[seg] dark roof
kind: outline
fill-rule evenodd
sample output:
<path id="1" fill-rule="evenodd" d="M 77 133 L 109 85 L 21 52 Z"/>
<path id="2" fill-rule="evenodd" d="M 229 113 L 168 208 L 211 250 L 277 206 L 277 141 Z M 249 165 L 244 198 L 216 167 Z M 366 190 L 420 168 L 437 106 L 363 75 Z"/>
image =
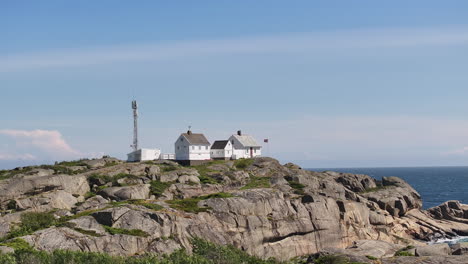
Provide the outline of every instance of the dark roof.
<path id="1" fill-rule="evenodd" d="M 225 149 L 225 148 L 229 141 L 227 140 L 218 140 L 220 141 L 215 141 L 211 147 L 211 149 Z"/>
<path id="2" fill-rule="evenodd" d="M 209 141 L 206 138 L 203 134 L 189 133 L 191 134 L 185 133 L 181 134 L 187 139 L 190 144 L 195 145 L 210 145 Z"/>

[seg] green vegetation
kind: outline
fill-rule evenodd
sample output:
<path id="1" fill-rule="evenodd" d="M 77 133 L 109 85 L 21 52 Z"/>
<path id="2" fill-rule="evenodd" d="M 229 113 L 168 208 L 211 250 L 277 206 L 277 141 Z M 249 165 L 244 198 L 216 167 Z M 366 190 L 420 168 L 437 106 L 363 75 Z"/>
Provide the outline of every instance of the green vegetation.
<path id="1" fill-rule="evenodd" d="M 356 262 L 351 262 L 348 257 L 347 257 L 340 255 L 326 255 L 328 256 L 323 256 L 316 259 L 314 261 L 315 264 L 366 264 L 368 263 Z"/>
<path id="2" fill-rule="evenodd" d="M 375 192 L 386 188 L 386 186 L 376 186 L 378 187 L 368 188 L 365 190 L 359 193 L 366 193 Z"/>
<path id="3" fill-rule="evenodd" d="M 137 229 L 128 229 L 116 228 L 108 226 L 103 225 L 103 226 L 107 232 L 113 235 L 119 234 L 144 237 L 150 236 L 147 233 L 141 230 Z"/>
<path id="4" fill-rule="evenodd" d="M 191 168 L 195 168 L 198 172 L 200 176 L 199 177 L 201 183 L 206 184 L 217 184 L 221 183 L 219 180 L 211 176 L 210 173 L 220 173 L 220 171 L 213 170 L 208 168 L 210 166 L 216 164 L 222 164 L 226 162 L 221 160 L 219 161 L 212 161 L 208 163 L 203 164 L 194 166 Z"/>
<path id="5" fill-rule="evenodd" d="M 79 228 L 76 227 L 76 224 L 70 222 L 66 222 L 58 225 L 57 226 L 63 227 L 67 227 L 74 230 L 78 232 L 89 236 L 99 237 L 103 236 L 91 230 L 86 230 Z"/>
<path id="6" fill-rule="evenodd" d="M 107 183 L 111 182 L 112 184 L 112 186 L 126 186 L 123 184 L 118 183 L 118 179 L 119 180 L 124 178 L 137 179 L 140 177 L 130 174 L 121 173 L 113 176 L 106 175 L 92 174 L 92 175 L 88 177 L 88 181 L 92 184 L 94 184 L 100 181 Z"/>
<path id="7" fill-rule="evenodd" d="M 127 201 L 111 202 L 110 205 L 114 207 L 120 206 L 125 204 L 129 204 L 140 205 L 152 210 L 157 211 L 158 211 L 164 208 L 163 206 L 156 204 L 151 203 L 145 200 L 125 200 Z"/>
<path id="8" fill-rule="evenodd" d="M 39 230 L 47 228 L 56 224 L 57 222 L 52 213 L 46 213 L 28 212 L 21 215 L 21 223 L 18 227 L 14 229 L 6 236 L 0 239 L 0 241 L 5 241 L 14 238 L 27 235 Z"/>
<path id="9" fill-rule="evenodd" d="M 20 238 L 16 238 L 2 243 L 0 243 L 0 246 L 5 246 L 10 247 L 16 250 L 25 250 L 32 249 L 32 247 L 24 240 Z"/>
<path id="10" fill-rule="evenodd" d="M 56 163 L 55 165 L 62 166 L 70 167 L 73 166 L 84 166 L 88 168 L 89 170 L 89 167 L 84 161 L 88 159 L 80 159 L 82 160 L 68 161 L 64 161 Z"/>
<path id="11" fill-rule="evenodd" d="M 266 177 L 264 177 L 250 176 L 250 180 L 245 186 L 240 189 L 242 190 L 258 188 L 270 188 L 270 178 Z"/>
<path id="12" fill-rule="evenodd" d="M 172 185 L 174 183 L 172 182 L 167 182 L 155 181 L 151 181 L 150 184 L 150 190 L 151 194 L 155 195 L 156 197 L 160 197 L 166 189 Z"/>
<path id="13" fill-rule="evenodd" d="M 17 208 L 17 204 L 15 200 L 10 200 L 7 204 L 7 209 L 10 210 L 15 210 Z"/>
<path id="14" fill-rule="evenodd" d="M 371 260 L 378 260 L 378 258 L 370 255 L 368 255 L 365 257 Z"/>
<path id="15" fill-rule="evenodd" d="M 198 198 L 187 198 L 189 199 L 175 200 L 167 201 L 172 208 L 185 211 L 188 212 L 194 213 L 205 212 L 210 208 L 205 207 L 203 208 L 198 207 L 198 202 L 202 200 Z"/>
<path id="16" fill-rule="evenodd" d="M 399 251 L 397 252 L 396 252 L 394 256 L 413 256 L 415 255 L 407 251 Z"/>
<path id="17" fill-rule="evenodd" d="M 254 163 L 254 159 L 237 159 L 239 160 L 235 160 L 234 165 L 237 169 L 245 169 L 250 166 Z"/>
<path id="18" fill-rule="evenodd" d="M 0 173 L 0 180 L 2 180 L 10 178 L 15 176 L 16 175 L 26 173 L 31 171 L 36 167 L 23 167 L 25 168 L 10 170 L 1 170 Z"/>
<path id="19" fill-rule="evenodd" d="M 229 193 L 224 193 L 220 192 L 222 193 L 216 193 L 204 196 L 194 197 L 186 199 L 175 200 L 167 201 L 167 202 L 172 208 L 185 211 L 188 212 L 194 213 L 205 212 L 211 208 L 205 207 L 199 207 L 198 204 L 199 201 L 215 198 L 226 198 L 233 197 L 233 195 Z"/>
<path id="20" fill-rule="evenodd" d="M 399 250 L 395 253 L 395 256 L 413 256 L 415 255 L 407 251 L 414 248 L 414 246 L 410 245 L 406 247 Z"/>
<path id="21" fill-rule="evenodd" d="M 178 167 L 173 165 L 161 165 L 161 168 L 162 172 L 167 172 L 174 171 L 178 169 Z"/>
<path id="22" fill-rule="evenodd" d="M 193 239 L 192 243 L 194 247 L 192 256 L 183 250 L 179 250 L 169 255 L 147 255 L 132 257 L 117 257 L 101 253 L 87 252 L 81 252 L 58 250 L 51 252 L 39 251 L 29 248 L 25 248 L 12 253 L 0 255 L 0 263 L 9 264 L 29 263 L 40 264 L 48 264 L 52 263 L 59 264 L 63 264 L 67 263 L 74 264 L 82 263 L 93 264 L 184 264 L 279 264 L 294 263 L 292 262 L 280 262 L 274 259 L 264 260 L 249 255 L 243 251 L 231 246 L 221 246 L 199 239 Z"/>
<path id="23" fill-rule="evenodd" d="M 290 180 L 290 182 L 288 179 L 288 183 L 294 190 L 295 188 L 294 192 L 295 194 L 304 195 L 304 189 L 306 186 L 295 181 Z"/>

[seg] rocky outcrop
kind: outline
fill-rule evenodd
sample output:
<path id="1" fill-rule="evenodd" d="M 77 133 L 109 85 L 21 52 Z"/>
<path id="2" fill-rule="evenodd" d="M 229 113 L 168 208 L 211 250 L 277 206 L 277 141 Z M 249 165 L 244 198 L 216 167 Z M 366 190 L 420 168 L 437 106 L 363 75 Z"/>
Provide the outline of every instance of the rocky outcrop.
<path id="1" fill-rule="evenodd" d="M 141 184 L 139 185 L 128 186 L 120 187 L 111 187 L 103 189 L 99 194 L 110 199 L 120 201 L 120 200 L 143 199 L 149 199 L 150 188 L 150 184 Z"/>
<path id="2" fill-rule="evenodd" d="M 50 191 L 56 191 L 60 190 L 66 192 L 71 195 L 85 195 L 90 189 L 86 176 L 78 175 L 53 175 L 39 176 L 35 176 L 27 176 L 11 178 L 0 182 L 0 203 L 4 204 L 6 202 L 10 200 L 33 196 L 39 194 Z"/>
<path id="3" fill-rule="evenodd" d="M 438 260 L 449 256 L 433 256 L 448 249 L 444 246 L 424 246 L 424 241 L 468 233 L 467 206 L 451 201 L 427 211 L 421 210 L 422 201 L 418 193 L 404 181 L 395 177 L 384 178 L 381 184 L 369 176 L 332 172 L 315 172 L 304 170 L 293 164 L 282 165 L 276 160 L 269 158 L 259 158 L 241 163 L 231 161 L 220 162 L 196 167 L 182 167 L 169 161 L 149 163 L 126 163 L 96 160 L 86 163 L 87 171 L 73 175 L 50 174 L 46 171 L 40 171 L 32 175 L 16 175 L 11 178 L 0 182 L 0 200 L 5 210 L 0 218 L 0 235 L 5 236 L 20 220 L 20 214 L 29 211 L 44 212 L 54 210 L 56 218 L 65 219 L 61 224 L 37 231 L 23 238 L 31 245 L 40 250 L 65 249 L 98 252 L 129 256 L 147 253 L 168 253 L 181 248 L 192 251 L 191 238 L 198 237 L 223 245 L 230 244 L 262 258 L 274 257 L 283 260 L 324 251 L 330 254 L 343 254 L 357 261 L 369 261 L 368 256 L 382 259 L 382 263 L 407 263 L 404 257 L 390 259 L 395 253 L 409 245 L 413 245 L 415 254 Z M 462 246 L 457 249 L 449 249 L 448 254 L 465 252 Z"/>
<path id="4" fill-rule="evenodd" d="M 403 180 L 399 178 L 395 177 L 383 177 L 382 181 L 382 185 L 379 189 L 370 192 L 362 193 L 362 195 L 371 201 L 376 202 L 382 210 L 386 210 L 392 215 L 396 217 L 401 217 L 405 215 L 409 210 L 414 209 L 418 209 L 422 207 L 422 201 L 420 195 L 408 184 Z"/>

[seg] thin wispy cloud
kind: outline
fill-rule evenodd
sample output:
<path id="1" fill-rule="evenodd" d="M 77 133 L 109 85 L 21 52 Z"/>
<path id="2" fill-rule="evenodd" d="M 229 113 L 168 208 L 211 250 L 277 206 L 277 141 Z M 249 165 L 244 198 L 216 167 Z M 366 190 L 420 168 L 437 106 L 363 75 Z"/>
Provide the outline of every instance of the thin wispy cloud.
<path id="1" fill-rule="evenodd" d="M 51 130 L 17 130 L 5 129 L 0 131 L 0 135 L 8 136 L 14 140 L 17 146 L 25 150 L 39 152 L 43 158 L 54 158 L 58 159 L 71 158 L 77 158 L 82 156 L 83 154 L 71 147 L 65 140 L 59 131 Z M 37 158 L 31 154 L 4 154 L 2 158 L 10 160 L 16 157 L 16 159 L 33 159 Z M 1 154 L 0 159 L 2 159 Z"/>
<path id="2" fill-rule="evenodd" d="M 28 161 L 37 160 L 37 157 L 33 155 L 28 153 L 22 154 L 14 154 L 4 153 L 0 153 L 0 161 L 15 161 L 19 160 L 24 161 Z"/>
<path id="3" fill-rule="evenodd" d="M 468 45 L 468 27 L 454 27 L 452 28 L 414 29 L 393 29 L 359 30 L 338 31 L 322 33 L 305 33 L 258 37 L 237 38 L 216 40 L 206 40 L 172 43 L 161 43 L 138 45 L 116 46 L 56 51 L 42 53 L 22 54 L 14 54 L 0 57 L 0 72 L 18 71 L 32 69 L 80 66 L 138 61 L 147 61 L 170 60 L 201 56 L 214 56 L 226 54 L 284 53 L 299 52 L 309 52 L 342 49 L 392 48 L 409 47 L 419 47 L 439 45 Z"/>

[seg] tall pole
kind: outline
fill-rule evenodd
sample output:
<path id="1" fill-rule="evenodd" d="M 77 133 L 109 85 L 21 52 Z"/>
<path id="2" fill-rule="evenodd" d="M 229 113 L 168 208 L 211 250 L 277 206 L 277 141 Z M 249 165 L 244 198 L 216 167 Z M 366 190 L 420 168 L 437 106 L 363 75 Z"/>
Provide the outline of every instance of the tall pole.
<path id="1" fill-rule="evenodd" d="M 138 108 L 136 100 L 133 100 L 132 103 L 133 114 L 134 120 L 134 133 L 133 144 L 132 146 L 134 151 L 137 151 L 138 149 L 138 122 L 137 124 L 138 118 L 138 113 L 137 108 Z"/>

